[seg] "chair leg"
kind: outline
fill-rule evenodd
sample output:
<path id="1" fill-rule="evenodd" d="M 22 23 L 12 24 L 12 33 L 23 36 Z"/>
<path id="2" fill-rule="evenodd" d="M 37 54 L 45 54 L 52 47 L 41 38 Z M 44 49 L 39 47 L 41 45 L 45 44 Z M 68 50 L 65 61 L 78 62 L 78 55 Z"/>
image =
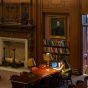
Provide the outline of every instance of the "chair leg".
<path id="1" fill-rule="evenodd" d="M 72 85 L 72 78 L 70 81 Z"/>
<path id="2" fill-rule="evenodd" d="M 67 81 L 67 86 L 68 84 L 68 79 Z"/>
<path id="3" fill-rule="evenodd" d="M 72 84 L 72 80 L 64 80 L 67 82 L 65 82 L 68 86 L 69 82 Z M 63 83 L 64 83 L 64 82 L 63 81 Z"/>

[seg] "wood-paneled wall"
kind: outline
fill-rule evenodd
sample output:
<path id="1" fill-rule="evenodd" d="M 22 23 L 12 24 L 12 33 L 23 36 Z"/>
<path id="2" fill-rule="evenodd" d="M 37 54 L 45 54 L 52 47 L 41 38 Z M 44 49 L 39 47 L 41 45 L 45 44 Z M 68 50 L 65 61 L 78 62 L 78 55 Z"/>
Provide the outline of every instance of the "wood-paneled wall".
<path id="1" fill-rule="evenodd" d="M 80 5 L 81 13 L 86 14 L 84 13 L 88 14 L 88 0 L 80 0 Z"/>
<path id="2" fill-rule="evenodd" d="M 53 8 L 60 9 L 69 9 L 70 7 L 70 0 L 42 0 L 43 2 L 43 9 L 55 9 Z"/>
<path id="3" fill-rule="evenodd" d="M 80 74 L 82 71 L 82 39 L 81 35 L 82 37 L 81 22 L 81 14 L 88 14 L 88 0 L 32 0 L 32 16 L 34 27 L 35 25 L 34 31 L 34 35 L 35 39 L 34 44 L 35 42 L 34 49 L 34 57 L 36 60 L 38 66 L 43 61 L 42 57 L 43 49 L 42 39 L 44 38 L 45 32 L 44 33 L 45 29 L 45 15 L 48 14 L 58 14 L 56 15 L 62 14 L 67 16 L 68 18 L 68 27 L 67 27 L 69 31 L 70 48 L 70 63 L 72 68 L 76 68 L 80 70 Z M 13 0 L 8 0 L 11 1 Z M 16 35 L 18 34 L 17 32 Z M 25 35 L 24 32 L 23 34 Z M 24 1 L 26 0 L 24 0 L 22 0 Z M 30 0 L 27 0 L 28 1 Z"/>
<path id="4" fill-rule="evenodd" d="M 42 4 L 43 9 L 43 13 L 44 11 L 47 12 L 63 12 L 61 13 L 65 12 L 69 12 L 70 4 L 70 0 L 42 0 L 43 2 L 43 6 Z"/>
<path id="5" fill-rule="evenodd" d="M 45 26 L 44 22 L 45 20 L 45 14 L 59 14 L 57 15 L 62 14 L 68 14 L 69 22 L 68 29 L 69 29 L 70 45 L 70 63 L 72 68 L 76 68 L 79 69 L 80 73 L 82 73 L 82 37 L 81 22 L 81 15 L 82 11 L 84 13 L 88 13 L 87 11 L 88 5 L 88 0 L 37 0 L 37 19 L 36 17 L 37 25 L 37 35 L 39 36 L 36 36 L 37 40 L 37 46 L 38 50 L 37 55 L 38 63 L 42 63 L 42 52 L 41 52 L 43 48 L 42 47 L 42 40 L 40 39 L 44 38 L 44 35 L 45 31 L 44 33 L 45 28 L 44 30 Z"/>
<path id="6" fill-rule="evenodd" d="M 30 0 L 3 0 L 4 3 L 15 3 L 24 2 L 28 2 L 29 4 Z"/>

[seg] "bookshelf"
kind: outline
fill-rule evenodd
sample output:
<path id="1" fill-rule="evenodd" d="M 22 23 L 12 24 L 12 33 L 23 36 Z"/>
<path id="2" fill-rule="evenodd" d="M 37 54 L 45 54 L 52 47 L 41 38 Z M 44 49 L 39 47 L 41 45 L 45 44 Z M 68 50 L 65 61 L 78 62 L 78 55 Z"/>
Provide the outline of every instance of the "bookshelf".
<path id="1" fill-rule="evenodd" d="M 43 39 L 43 59 L 46 53 L 51 53 L 52 57 L 53 57 L 53 61 L 58 61 L 61 59 L 59 58 L 64 58 L 69 60 L 70 54 L 70 47 L 69 49 L 70 46 L 69 41 L 65 40 L 51 40 Z"/>

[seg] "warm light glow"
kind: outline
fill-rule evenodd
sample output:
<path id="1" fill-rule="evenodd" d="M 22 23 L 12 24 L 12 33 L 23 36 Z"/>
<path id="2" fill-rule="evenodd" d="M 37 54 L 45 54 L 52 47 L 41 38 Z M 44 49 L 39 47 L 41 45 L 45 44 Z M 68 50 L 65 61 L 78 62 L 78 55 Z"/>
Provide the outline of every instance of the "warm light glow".
<path id="1" fill-rule="evenodd" d="M 32 67 L 30 66 L 35 66 L 35 62 L 33 58 L 29 58 L 31 59 L 28 59 L 27 64 L 27 66 Z"/>
<path id="2" fill-rule="evenodd" d="M 48 61 L 47 62 L 47 66 L 49 67 L 49 61 L 52 60 L 52 57 L 50 53 L 46 53 L 45 58 L 44 56 L 44 60 Z"/>
<path id="3" fill-rule="evenodd" d="M 44 60 L 48 60 L 48 61 L 52 59 L 52 58 L 50 53 L 46 53 L 45 58 L 44 56 Z"/>
<path id="4" fill-rule="evenodd" d="M 29 58 L 27 62 L 27 65 L 30 70 L 30 76 L 33 77 L 32 70 L 32 66 L 35 66 L 36 65 L 34 59 L 33 58 Z"/>

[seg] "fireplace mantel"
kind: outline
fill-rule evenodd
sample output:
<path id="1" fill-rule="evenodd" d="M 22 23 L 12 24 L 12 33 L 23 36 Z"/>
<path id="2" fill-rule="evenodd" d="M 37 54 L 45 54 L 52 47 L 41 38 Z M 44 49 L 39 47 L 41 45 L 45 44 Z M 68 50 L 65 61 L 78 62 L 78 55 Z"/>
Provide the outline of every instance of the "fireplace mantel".
<path id="1" fill-rule="evenodd" d="M 19 38 L 8 38 L 8 37 L 0 37 L 0 52 L 1 54 L 0 54 L 0 63 L 2 63 L 2 57 L 3 59 L 6 59 L 6 58 L 12 59 L 13 58 L 14 59 L 14 56 L 12 55 L 13 54 L 13 48 L 17 49 L 17 54 L 16 55 L 18 54 L 18 56 L 15 56 L 15 58 L 16 60 L 19 60 L 19 58 L 20 58 L 20 62 L 21 60 L 23 61 L 24 67 L 27 68 L 27 60 L 28 60 L 28 40 L 27 39 L 19 39 Z M 3 52 L 3 47 L 7 49 L 7 51 L 9 51 L 9 52 L 7 52 L 7 53 L 5 52 L 5 56 Z M 8 55 L 9 53 L 11 53 L 11 55 Z M 23 55 L 23 57 L 19 57 Z M 24 60 L 21 59 L 24 58 Z M 24 50 L 23 52 L 22 50 Z M 20 53 L 21 55 L 19 55 Z M 20 46 L 21 46 L 21 47 Z M 20 47 L 20 48 L 19 47 Z M 22 49 L 23 48 L 23 49 Z M 11 52 L 12 52 L 12 53 Z M 6 54 L 7 54 L 7 55 Z M 24 55 L 23 54 L 24 54 Z M 11 60 L 10 61 L 11 61 Z"/>
<path id="2" fill-rule="evenodd" d="M 8 40 L 8 41 L 12 41 L 16 42 L 16 41 L 20 41 L 21 42 L 19 39 L 26 40 L 28 41 L 27 46 L 28 52 L 27 52 L 28 54 L 27 59 L 31 57 L 34 57 L 34 36 L 35 32 L 34 34 L 34 29 L 32 14 L 32 0 L 28 0 L 28 3 L 27 1 L 23 2 L 24 1 L 18 1 L 18 3 L 15 3 L 11 1 L 9 2 L 3 2 L 3 0 L 1 0 L 0 9 L 1 7 L 1 11 L 0 26 L 0 32 L 1 42 L 3 41 L 1 40 L 6 41 L 2 39 L 4 38 Z M 18 39 L 18 40 L 15 41 L 15 38 L 16 39 Z M 13 11 L 12 9 L 13 6 Z M 7 8 L 8 7 L 10 8 Z"/>

